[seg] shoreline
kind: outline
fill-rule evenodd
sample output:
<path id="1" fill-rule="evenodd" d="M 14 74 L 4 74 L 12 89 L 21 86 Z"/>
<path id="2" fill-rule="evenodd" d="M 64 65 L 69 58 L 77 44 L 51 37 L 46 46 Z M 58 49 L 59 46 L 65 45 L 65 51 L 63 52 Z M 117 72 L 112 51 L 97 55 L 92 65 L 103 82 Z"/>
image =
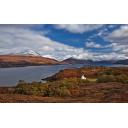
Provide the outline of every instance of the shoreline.
<path id="1" fill-rule="evenodd" d="M 37 65 L 39 64 L 35 65 L 31 65 L 19 66 L 10 66 L 4 67 L 0 67 L 0 69 L 11 68 L 22 68 L 31 67 L 35 67 L 48 66 L 52 66 L 63 65 L 61 66 L 66 65 L 83 65 L 83 67 L 114 67 L 112 68 L 117 67 L 125 67 L 123 68 L 128 67 L 128 65 L 123 64 L 125 65 L 121 64 L 114 64 L 106 65 L 100 64 L 102 65 L 98 64 L 99 65 L 95 64 L 97 65 L 94 64 L 90 65 L 86 64 L 88 65 L 85 64 L 77 63 L 75 64 L 41 64 Z"/>

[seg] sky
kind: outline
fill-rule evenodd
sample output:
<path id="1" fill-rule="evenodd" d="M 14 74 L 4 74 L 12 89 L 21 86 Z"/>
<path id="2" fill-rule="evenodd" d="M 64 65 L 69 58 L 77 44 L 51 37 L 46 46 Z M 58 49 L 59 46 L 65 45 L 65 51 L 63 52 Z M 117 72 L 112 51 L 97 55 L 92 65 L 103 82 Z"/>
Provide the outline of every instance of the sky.
<path id="1" fill-rule="evenodd" d="M 15 24 L 11 25 L 7 24 L 8 25 L 1 24 L 0 27 L 0 55 L 9 54 L 19 54 L 24 52 L 31 51 L 37 53 L 38 53 L 42 56 L 52 58 L 59 60 L 63 60 L 71 57 L 79 59 L 100 60 L 113 60 L 128 59 L 128 25 L 122 24 L 22 24 Z"/>

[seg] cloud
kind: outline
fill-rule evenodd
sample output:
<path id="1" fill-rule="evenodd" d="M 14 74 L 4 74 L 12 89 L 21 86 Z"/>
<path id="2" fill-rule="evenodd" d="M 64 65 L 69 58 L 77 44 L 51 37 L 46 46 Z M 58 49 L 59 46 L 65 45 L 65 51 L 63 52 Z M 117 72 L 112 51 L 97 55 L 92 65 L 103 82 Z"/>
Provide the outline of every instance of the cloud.
<path id="1" fill-rule="evenodd" d="M 116 52 L 117 55 L 124 56 L 124 58 L 128 58 L 128 25 L 122 25 L 121 27 L 108 34 L 109 35 L 104 38 L 111 43 L 111 47 L 113 52 Z"/>
<path id="2" fill-rule="evenodd" d="M 59 24 L 54 26 L 58 29 L 63 29 L 72 33 L 84 33 L 85 32 L 94 30 L 99 28 L 103 26 L 104 25 L 98 24 Z"/>
<path id="3" fill-rule="evenodd" d="M 92 54 L 82 48 L 77 48 L 63 44 L 59 42 L 51 40 L 50 38 L 46 37 L 42 34 L 43 33 L 38 31 L 38 32 L 33 30 L 28 27 L 23 27 L 4 25 L 3 27 L 1 24 L 0 29 L 0 54 L 1 54 L 19 53 L 27 49 L 29 50 L 33 50 L 33 51 L 37 52 L 43 56 L 54 58 L 60 60 L 62 60 L 68 57 L 75 57 L 80 59 L 82 58 L 87 59 L 93 56 L 92 55 Z"/>
<path id="4" fill-rule="evenodd" d="M 113 43 L 126 44 L 128 44 L 128 25 L 124 25 L 122 26 L 118 29 L 115 30 L 106 37 L 106 39 Z"/>
<path id="5" fill-rule="evenodd" d="M 86 42 L 85 44 L 87 48 L 102 48 L 103 46 L 94 42 Z"/>
<path id="6" fill-rule="evenodd" d="M 119 60 L 128 59 L 128 56 L 126 54 L 114 52 L 106 53 L 101 52 L 103 53 L 95 53 L 94 56 L 95 60 Z"/>
<path id="7" fill-rule="evenodd" d="M 127 37 L 127 32 L 126 28 L 121 28 L 115 32 L 114 31 L 107 36 L 109 37 L 104 37 L 108 40 L 113 39 L 113 41 L 109 41 L 112 43 L 110 45 L 106 46 L 102 46 L 102 45 L 91 41 L 86 43 L 85 45 L 88 47 L 93 48 L 101 48 L 106 47 L 104 48 L 111 47 L 112 49 L 113 50 L 109 53 L 101 52 L 96 53 L 93 51 L 89 51 L 86 49 L 82 48 L 78 48 L 64 44 L 61 42 L 55 41 L 45 36 L 45 30 L 43 31 L 36 31 L 35 28 L 36 25 L 0 25 L 0 54 L 20 53 L 26 50 L 32 50 L 36 52 L 45 57 L 56 58 L 54 59 L 62 60 L 70 57 L 74 57 L 80 59 L 102 60 L 107 59 L 105 60 L 114 59 L 124 59 L 128 58 L 128 46 L 125 40 L 125 43 L 117 42 L 115 44 L 115 38 L 117 41 L 117 38 L 121 40 L 119 41 L 126 39 Z M 91 25 L 85 27 L 85 25 L 80 25 L 80 28 L 78 27 L 79 25 L 76 25 L 75 29 L 70 29 L 75 32 L 79 33 L 87 31 L 96 29 L 100 27 Z M 70 25 L 73 26 L 75 25 Z"/>

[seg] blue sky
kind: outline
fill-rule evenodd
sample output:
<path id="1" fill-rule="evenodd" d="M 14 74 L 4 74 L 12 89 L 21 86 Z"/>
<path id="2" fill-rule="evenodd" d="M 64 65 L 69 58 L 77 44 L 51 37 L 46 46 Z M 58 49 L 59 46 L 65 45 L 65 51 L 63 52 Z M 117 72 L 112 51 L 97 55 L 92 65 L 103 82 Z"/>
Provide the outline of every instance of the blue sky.
<path id="1" fill-rule="evenodd" d="M 49 24 L 47 25 L 43 25 L 39 27 L 37 27 L 33 28 L 37 31 L 45 31 L 48 33 L 44 34 L 51 39 L 62 43 L 76 47 L 84 47 L 85 49 L 85 42 L 92 41 L 96 42 L 102 45 L 107 45 L 108 42 L 104 40 L 101 36 L 98 36 L 98 33 L 104 30 L 105 31 L 106 28 L 107 30 L 107 34 L 112 32 L 114 30 L 120 27 L 122 25 L 113 25 L 113 28 L 112 25 L 107 25 L 101 26 L 101 28 L 96 29 L 87 31 L 80 33 L 82 32 L 78 32 L 74 33 L 65 29 L 58 29 L 53 25 Z M 102 33 L 104 34 L 106 33 Z"/>
<path id="2" fill-rule="evenodd" d="M 72 57 L 80 59 L 106 60 L 121 59 L 127 59 L 128 57 L 128 25 L 112 24 L 58 24 L 39 24 L 37 25 L 0 25 L 0 54 L 19 54 L 30 50 L 43 56 L 53 58 L 60 60 L 66 59 L 67 58 Z"/>

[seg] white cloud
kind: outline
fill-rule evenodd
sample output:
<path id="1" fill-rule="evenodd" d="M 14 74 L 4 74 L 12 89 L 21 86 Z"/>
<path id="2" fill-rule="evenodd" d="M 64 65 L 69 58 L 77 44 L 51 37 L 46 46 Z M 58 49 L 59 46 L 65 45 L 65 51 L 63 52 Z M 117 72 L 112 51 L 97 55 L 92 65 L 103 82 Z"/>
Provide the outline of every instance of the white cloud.
<path id="1" fill-rule="evenodd" d="M 111 42 L 111 47 L 113 52 L 117 52 L 115 53 L 119 56 L 122 56 L 122 58 L 125 57 L 123 58 L 128 58 L 128 25 L 123 25 L 118 29 L 114 30 L 112 33 L 108 34 L 108 36 L 104 38 L 107 40 L 110 42 Z"/>
<path id="2" fill-rule="evenodd" d="M 50 38 L 46 37 L 43 33 L 39 31 L 35 31 L 31 28 L 35 27 L 31 25 L 30 26 L 24 25 L 17 26 L 19 25 L 0 25 L 0 54 L 20 53 L 21 52 L 25 50 L 32 50 L 42 55 L 43 56 L 53 58 L 60 60 L 62 60 L 66 58 L 73 57 L 80 59 L 84 59 L 101 60 L 108 59 L 106 60 L 113 59 L 123 59 L 127 58 L 128 54 L 128 46 L 126 46 L 126 43 L 123 43 L 123 45 L 120 43 L 113 43 L 114 41 L 114 39 L 112 43 L 112 44 L 108 46 L 113 48 L 113 52 L 109 53 L 103 53 L 105 52 L 97 53 L 91 52 L 83 48 L 77 48 L 67 45 L 63 44 L 63 43 L 52 40 Z M 85 44 L 89 47 L 92 47 L 99 48 L 104 47 L 99 44 L 91 41 Z M 81 32 L 94 29 L 95 28 L 92 24 L 93 27 L 89 29 L 89 27 L 85 29 L 84 27 L 84 29 L 80 27 L 81 29 L 77 30 L 77 26 L 75 29 L 76 32 Z M 127 37 L 126 35 L 125 38 Z"/>
<path id="3" fill-rule="evenodd" d="M 103 46 L 94 42 L 87 42 L 85 43 L 86 47 L 91 48 L 102 48 Z"/>
<path id="4" fill-rule="evenodd" d="M 97 29 L 103 26 L 104 25 L 98 24 L 59 24 L 54 26 L 59 29 L 64 29 L 72 33 L 82 33 L 93 30 Z"/>
<path id="5" fill-rule="evenodd" d="M 105 53 L 101 52 L 103 53 L 98 53 L 94 54 L 95 61 L 96 60 L 119 60 L 128 59 L 128 56 L 127 55 L 122 53 L 123 54 L 115 52 Z"/>
<path id="6" fill-rule="evenodd" d="M 33 50 L 33 51 L 37 52 L 42 55 L 42 56 L 55 58 L 60 60 L 64 59 L 69 56 L 74 57 L 81 59 L 83 59 L 81 58 L 87 59 L 93 56 L 92 55 L 92 54 L 82 48 L 77 48 L 66 45 L 59 42 L 55 41 L 52 40 L 47 37 L 45 37 L 42 33 L 38 32 L 32 30 L 27 27 L 26 28 L 24 27 L 11 26 L 11 27 L 8 25 L 3 25 L 5 26 L 0 26 L 0 54 L 18 53 L 19 53 L 27 49 Z"/>
<path id="7" fill-rule="evenodd" d="M 128 25 L 124 25 L 122 26 L 118 29 L 117 29 L 111 33 L 105 38 L 110 41 L 110 42 L 122 44 L 128 44 Z"/>

